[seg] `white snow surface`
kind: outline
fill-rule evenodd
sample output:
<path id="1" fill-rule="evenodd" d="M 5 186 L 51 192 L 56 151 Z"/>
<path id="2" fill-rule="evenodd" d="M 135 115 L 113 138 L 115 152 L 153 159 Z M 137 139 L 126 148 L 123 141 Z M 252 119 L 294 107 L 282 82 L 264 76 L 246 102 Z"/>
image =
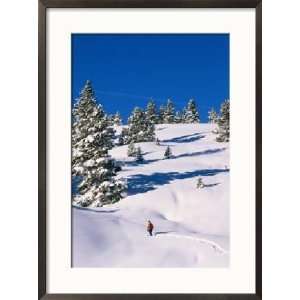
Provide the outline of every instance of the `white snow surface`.
<path id="1" fill-rule="evenodd" d="M 161 140 L 161 145 L 156 145 L 155 142 L 138 143 L 144 154 L 145 163 L 135 163 L 134 159 L 127 157 L 127 145 L 113 148 L 109 153 L 116 159 L 123 162 L 122 171 L 118 172 L 118 177 L 127 179 L 128 187 L 128 195 L 118 203 L 99 208 L 86 208 L 72 207 L 72 263 L 73 267 L 206 267 L 229 267 L 229 143 L 219 143 L 215 141 L 216 135 L 212 133 L 215 125 L 209 124 L 163 124 L 156 126 L 156 136 Z M 146 220 L 151 220 L 154 225 L 154 233 L 152 237 L 148 236 L 146 229 Z M 162 159 L 167 145 L 171 147 L 173 158 L 169 159 Z M 197 180 L 201 176 L 206 187 L 197 189 Z"/>

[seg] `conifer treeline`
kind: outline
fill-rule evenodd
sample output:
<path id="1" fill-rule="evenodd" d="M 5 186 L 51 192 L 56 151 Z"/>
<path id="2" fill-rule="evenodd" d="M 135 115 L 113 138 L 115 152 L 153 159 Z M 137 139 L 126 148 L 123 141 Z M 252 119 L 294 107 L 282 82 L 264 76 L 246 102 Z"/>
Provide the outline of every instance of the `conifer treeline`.
<path id="1" fill-rule="evenodd" d="M 214 109 L 214 108 L 211 109 L 208 114 L 208 119 L 210 123 L 218 124 L 217 125 L 217 126 L 213 131 L 213 133 L 217 134 L 216 141 L 219 142 L 229 142 L 230 136 L 230 102 L 229 100 L 225 100 L 221 105 L 219 116 Z"/>
<path id="2" fill-rule="evenodd" d="M 189 100 L 186 107 L 181 111 L 175 111 L 175 107 L 172 100 L 170 99 L 167 100 L 166 105 L 161 105 L 158 109 L 153 99 L 151 99 L 148 103 L 146 108 L 145 113 L 146 118 L 154 124 L 161 124 L 184 123 L 199 123 L 200 121 L 199 114 L 197 108 L 196 103 L 194 99 Z"/>
<path id="3" fill-rule="evenodd" d="M 123 128 L 119 138 L 119 145 L 122 145 L 139 142 L 147 142 L 155 140 L 155 125 L 158 124 L 186 123 L 200 123 L 199 114 L 196 105 L 195 100 L 191 99 L 186 106 L 182 112 L 175 112 L 174 104 L 171 99 L 168 99 L 166 105 L 161 105 L 158 111 L 155 102 L 151 99 L 148 103 L 145 110 L 144 110 L 139 107 L 135 107 L 133 111 L 128 119 L 128 127 Z"/>
<path id="4" fill-rule="evenodd" d="M 114 125 L 118 126 L 122 124 L 121 114 L 118 112 L 114 115 L 107 115 L 104 111 L 101 105 L 97 103 L 91 83 L 87 81 L 79 96 L 72 111 L 72 175 L 79 183 L 77 186 L 77 193 L 73 198 L 74 203 L 81 206 L 101 206 L 108 203 L 113 203 L 119 201 L 123 196 L 126 189 L 126 185 L 124 181 L 115 179 L 120 167 L 113 158 L 109 156 L 108 151 L 116 145 L 116 138 Z M 140 148 L 135 148 L 134 143 L 143 142 L 151 142 L 156 141 L 159 146 L 159 141 L 155 136 L 155 124 L 161 124 L 184 123 L 199 123 L 200 119 L 195 100 L 193 99 L 189 100 L 185 108 L 181 111 L 176 111 L 172 100 L 168 99 L 165 105 L 160 106 L 158 110 L 154 101 L 150 100 L 144 110 L 138 107 L 134 108 L 132 113 L 128 119 L 128 126 L 124 126 L 118 138 L 117 145 L 122 145 L 129 144 L 128 153 L 129 156 L 135 156 L 137 161 L 143 161 L 143 156 Z M 217 134 L 216 141 L 221 142 L 229 142 L 229 136 L 230 128 L 229 124 L 230 110 L 230 104 L 228 99 L 221 104 L 220 114 L 218 114 L 212 109 L 209 113 L 209 122 L 217 124 L 215 132 Z M 168 147 L 165 154 L 165 158 L 169 158 L 172 156 L 171 149 Z"/>

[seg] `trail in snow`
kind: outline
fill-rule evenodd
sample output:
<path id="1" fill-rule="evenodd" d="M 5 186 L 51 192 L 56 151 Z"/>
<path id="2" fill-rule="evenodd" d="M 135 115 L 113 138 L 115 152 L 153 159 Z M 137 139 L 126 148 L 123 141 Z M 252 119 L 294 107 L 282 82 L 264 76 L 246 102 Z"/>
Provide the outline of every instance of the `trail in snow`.
<path id="1" fill-rule="evenodd" d="M 187 239 L 198 242 L 206 244 L 210 246 L 217 252 L 223 255 L 224 254 L 228 254 L 228 252 L 219 245 L 216 243 L 207 239 L 192 237 L 194 236 L 177 235 L 179 234 L 168 233 L 164 234 L 156 233 L 155 236 L 160 238 L 165 236 L 169 237 L 173 237 L 183 239 Z"/>

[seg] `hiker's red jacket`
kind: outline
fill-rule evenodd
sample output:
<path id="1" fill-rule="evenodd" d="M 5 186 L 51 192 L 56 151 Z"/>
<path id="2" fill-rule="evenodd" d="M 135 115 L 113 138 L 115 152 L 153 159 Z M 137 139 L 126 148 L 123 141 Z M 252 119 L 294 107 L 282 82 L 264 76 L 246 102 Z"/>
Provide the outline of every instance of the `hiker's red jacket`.
<path id="1" fill-rule="evenodd" d="M 153 225 L 150 221 L 147 225 L 147 231 L 152 231 L 154 226 Z"/>

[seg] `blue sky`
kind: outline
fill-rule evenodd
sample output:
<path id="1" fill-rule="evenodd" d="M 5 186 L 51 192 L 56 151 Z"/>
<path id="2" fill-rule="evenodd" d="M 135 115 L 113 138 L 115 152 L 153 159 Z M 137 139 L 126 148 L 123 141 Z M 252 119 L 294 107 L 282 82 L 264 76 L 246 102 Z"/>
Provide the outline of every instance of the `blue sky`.
<path id="1" fill-rule="evenodd" d="M 166 102 L 168 98 L 172 99 L 177 109 L 182 109 L 190 98 L 194 98 L 197 103 L 202 122 L 207 122 L 207 111 L 212 107 L 219 110 L 220 103 L 229 98 L 229 35 L 225 34 L 125 34 L 72 34 L 72 101 L 76 99 L 86 80 L 91 80 L 96 93 L 97 101 L 102 104 L 108 113 L 120 112 L 125 123 L 130 113 L 135 106 L 145 107 L 149 98 L 153 98 L 158 106 Z"/>

